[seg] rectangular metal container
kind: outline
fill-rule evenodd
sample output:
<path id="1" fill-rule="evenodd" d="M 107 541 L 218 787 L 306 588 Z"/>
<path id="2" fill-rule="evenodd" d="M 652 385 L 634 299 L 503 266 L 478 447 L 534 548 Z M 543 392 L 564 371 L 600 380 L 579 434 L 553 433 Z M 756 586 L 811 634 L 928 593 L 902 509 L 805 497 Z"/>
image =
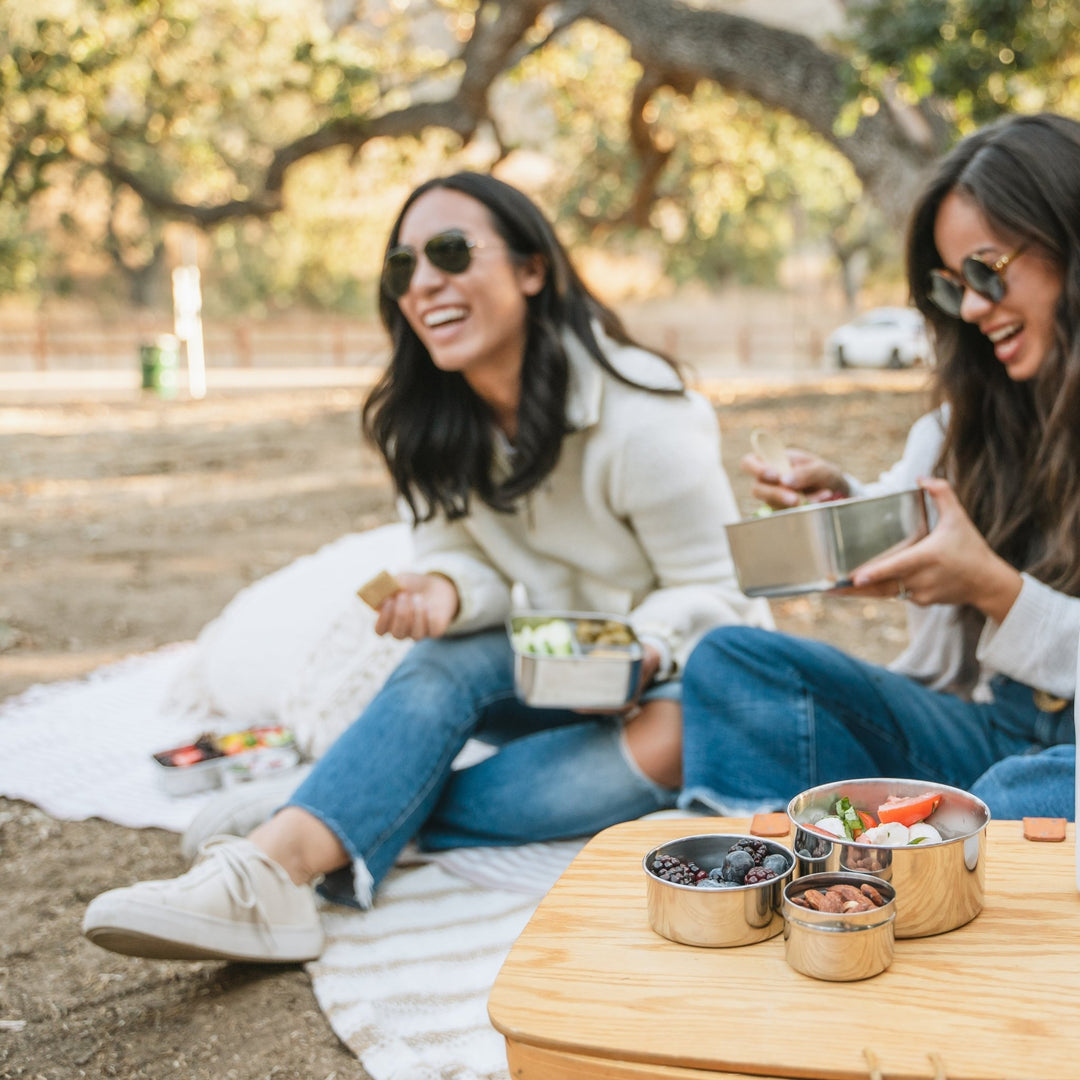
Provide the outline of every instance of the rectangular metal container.
<path id="1" fill-rule="evenodd" d="M 299 763 L 300 757 L 292 732 L 287 729 L 273 726 L 246 730 L 213 737 L 215 741 L 241 740 L 250 735 L 255 740 L 242 749 L 232 748 L 219 750 L 218 754 L 187 764 L 174 764 L 172 755 L 194 749 L 195 743 L 152 754 L 151 759 L 160 785 L 165 792 L 173 796 L 184 796 L 293 767 Z M 275 732 L 274 745 L 264 745 L 258 736 L 265 732 Z"/>
<path id="2" fill-rule="evenodd" d="M 725 526 L 740 588 L 748 596 L 778 597 L 850 586 L 854 569 L 871 559 L 912 544 L 930 531 L 926 494 L 920 487 L 884 495 L 808 504 Z"/>
<path id="3" fill-rule="evenodd" d="M 535 611 L 511 616 L 507 619 L 507 629 L 514 654 L 514 675 L 517 694 L 528 705 L 545 708 L 620 709 L 630 702 L 638 686 L 643 650 L 627 621 L 619 616 L 590 612 Z M 515 641 L 516 631 L 525 626 L 534 626 L 554 620 L 564 620 L 571 625 L 573 652 L 569 655 L 546 655 L 522 651 Z M 580 620 L 616 623 L 625 628 L 632 640 L 626 645 L 584 645 L 579 641 L 575 627 Z"/>

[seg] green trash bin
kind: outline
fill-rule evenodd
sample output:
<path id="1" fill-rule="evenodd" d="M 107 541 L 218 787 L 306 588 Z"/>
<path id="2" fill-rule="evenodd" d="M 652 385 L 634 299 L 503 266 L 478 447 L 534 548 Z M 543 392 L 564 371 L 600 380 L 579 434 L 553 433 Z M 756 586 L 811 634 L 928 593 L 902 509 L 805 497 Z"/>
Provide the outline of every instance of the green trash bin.
<path id="1" fill-rule="evenodd" d="M 171 398 L 176 396 L 178 385 L 179 363 L 179 341 L 171 335 L 161 335 L 154 344 L 141 344 L 139 350 L 141 373 L 141 388 L 145 391 L 151 391 L 162 397 Z"/>

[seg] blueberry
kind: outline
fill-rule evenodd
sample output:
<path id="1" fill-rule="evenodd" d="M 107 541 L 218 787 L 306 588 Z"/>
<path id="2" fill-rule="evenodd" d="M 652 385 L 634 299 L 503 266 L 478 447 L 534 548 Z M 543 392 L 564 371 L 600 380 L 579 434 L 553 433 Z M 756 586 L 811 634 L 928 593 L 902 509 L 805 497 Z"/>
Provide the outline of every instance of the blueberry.
<path id="1" fill-rule="evenodd" d="M 715 867 L 709 871 L 708 876 L 711 879 L 715 881 L 723 881 L 723 872 L 721 867 Z"/>
<path id="2" fill-rule="evenodd" d="M 748 870 L 755 865 L 754 858 L 749 852 L 741 849 L 732 849 L 725 857 L 722 870 L 724 880 L 742 885 Z"/>
<path id="3" fill-rule="evenodd" d="M 766 856 L 762 863 L 762 866 L 772 871 L 778 876 L 782 876 L 789 868 L 789 861 L 786 856 L 779 854 L 771 854 Z"/>

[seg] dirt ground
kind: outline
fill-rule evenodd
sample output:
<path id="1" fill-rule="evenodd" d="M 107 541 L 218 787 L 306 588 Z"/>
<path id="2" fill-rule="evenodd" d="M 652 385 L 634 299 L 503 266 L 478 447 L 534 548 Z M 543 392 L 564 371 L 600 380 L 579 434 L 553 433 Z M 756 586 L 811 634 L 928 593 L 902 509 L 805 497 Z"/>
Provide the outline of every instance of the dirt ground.
<path id="1" fill-rule="evenodd" d="M 234 392 L 199 402 L 121 395 L 97 401 L 0 401 L 0 699 L 36 683 L 75 677 L 115 659 L 193 637 L 241 587 L 334 539 L 392 519 L 392 500 L 378 460 L 360 444 L 357 416 L 362 390 L 325 388 Z M 332 1033 L 300 968 L 139 961 L 116 956 L 85 943 L 77 931 L 86 902 L 106 888 L 184 869 L 175 835 L 158 830 L 129 830 L 102 821 L 58 822 L 23 802 L 0 799 L 0 1078 L 179 1077 L 249 1080 L 281 1076 L 326 1080 L 367 1075 Z M 896 458 L 911 420 L 926 406 L 918 373 L 863 374 L 782 388 L 747 381 L 715 387 L 728 466 L 745 509 L 753 505 L 736 465 L 754 426 L 769 426 L 797 444 L 835 458 L 867 478 Z M 869 659 L 888 660 L 905 642 L 902 612 L 895 602 L 813 597 L 774 603 L 781 628 L 835 642 Z"/>

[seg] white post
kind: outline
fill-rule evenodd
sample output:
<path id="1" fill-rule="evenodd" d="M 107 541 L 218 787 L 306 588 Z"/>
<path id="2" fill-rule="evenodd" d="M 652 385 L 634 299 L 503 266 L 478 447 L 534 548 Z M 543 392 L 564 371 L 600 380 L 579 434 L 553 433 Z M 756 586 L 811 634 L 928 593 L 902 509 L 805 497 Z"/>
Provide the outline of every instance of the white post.
<path id="1" fill-rule="evenodd" d="M 185 343 L 190 397 L 198 399 L 204 398 L 206 394 L 205 360 L 201 316 L 201 295 L 200 274 L 196 261 L 195 237 L 191 232 L 183 238 L 183 265 L 174 268 L 172 276 L 173 288 L 175 333 L 178 338 Z"/>

